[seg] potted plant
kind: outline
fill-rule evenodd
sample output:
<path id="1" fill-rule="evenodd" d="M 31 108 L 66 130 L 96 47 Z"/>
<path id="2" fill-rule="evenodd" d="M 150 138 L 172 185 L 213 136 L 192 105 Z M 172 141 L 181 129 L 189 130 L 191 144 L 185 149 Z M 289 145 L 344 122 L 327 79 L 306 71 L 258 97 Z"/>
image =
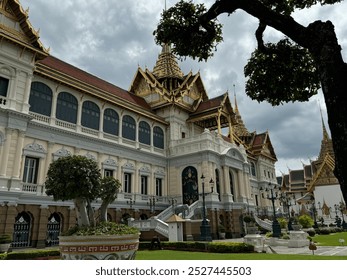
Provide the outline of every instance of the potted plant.
<path id="1" fill-rule="evenodd" d="M 140 233 L 138 229 L 122 224 L 118 224 L 107 221 L 107 207 L 117 196 L 120 185 L 119 181 L 111 177 L 101 178 L 101 174 L 96 162 L 83 156 L 75 155 L 60 158 L 50 164 L 45 183 L 46 190 L 46 194 L 52 196 L 54 200 L 73 200 L 77 218 L 77 225 L 59 236 L 59 246 L 61 253 L 61 257 L 64 259 L 84 260 L 89 259 L 134 259 L 138 248 L 139 238 Z M 101 200 L 100 213 L 100 219 L 96 220 L 92 201 Z"/>
<path id="2" fill-rule="evenodd" d="M 12 240 L 10 235 L 6 234 L 1 234 L 0 237 L 0 253 L 7 253 L 10 247 Z"/>

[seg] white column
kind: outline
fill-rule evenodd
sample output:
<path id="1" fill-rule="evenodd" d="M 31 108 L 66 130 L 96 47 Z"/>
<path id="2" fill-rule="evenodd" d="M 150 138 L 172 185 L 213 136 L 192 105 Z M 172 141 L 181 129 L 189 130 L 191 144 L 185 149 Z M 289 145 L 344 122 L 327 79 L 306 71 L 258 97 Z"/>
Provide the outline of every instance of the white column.
<path id="1" fill-rule="evenodd" d="M 3 148 L 3 152 L 1 156 L 0 177 L 1 176 L 5 176 L 8 163 L 9 154 L 12 138 L 13 129 L 9 128 L 6 128 L 5 144 Z"/>

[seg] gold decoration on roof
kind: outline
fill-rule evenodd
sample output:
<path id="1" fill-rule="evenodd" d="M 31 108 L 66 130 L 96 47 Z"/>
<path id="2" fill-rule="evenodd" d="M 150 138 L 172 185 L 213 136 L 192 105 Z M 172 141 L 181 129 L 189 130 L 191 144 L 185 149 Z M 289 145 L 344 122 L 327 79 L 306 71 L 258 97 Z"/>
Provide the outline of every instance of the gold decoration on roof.
<path id="1" fill-rule="evenodd" d="M 162 49 L 162 51 L 158 57 L 156 64 L 153 69 L 153 74 L 158 78 L 178 78 L 182 79 L 184 75 L 179 66 L 174 55 L 172 54 L 171 49 L 169 45 L 165 44 Z"/>
<path id="2" fill-rule="evenodd" d="M 233 128 L 234 133 L 238 136 L 249 136 L 251 135 L 247 129 L 242 119 L 240 112 L 239 113 L 237 102 L 236 95 L 234 92 L 234 97 L 235 109 L 234 107 L 235 116 L 237 123 Z"/>

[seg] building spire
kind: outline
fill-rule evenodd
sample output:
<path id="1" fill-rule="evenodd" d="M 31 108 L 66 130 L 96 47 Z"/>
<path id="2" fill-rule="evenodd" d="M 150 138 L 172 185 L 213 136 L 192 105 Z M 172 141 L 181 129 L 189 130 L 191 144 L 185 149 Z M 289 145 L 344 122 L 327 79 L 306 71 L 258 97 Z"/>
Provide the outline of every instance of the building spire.
<path id="1" fill-rule="evenodd" d="M 233 84 L 234 92 L 234 98 L 235 108 L 234 109 L 236 114 L 239 114 L 238 105 L 237 104 L 236 93 L 235 88 L 235 84 Z"/>
<path id="2" fill-rule="evenodd" d="M 155 65 L 153 69 L 153 73 L 156 77 L 160 79 L 163 78 L 178 78 L 182 79 L 184 75 L 184 73 L 182 72 L 174 55 L 172 54 L 170 45 L 168 44 L 164 44 L 162 48 L 162 51 L 157 60 Z"/>
<path id="3" fill-rule="evenodd" d="M 234 89 L 234 101 L 235 105 L 234 106 L 235 118 L 237 122 L 237 123 L 233 128 L 236 135 L 240 137 L 241 136 L 249 136 L 250 134 L 245 125 L 243 122 L 241 115 L 238 109 L 237 100 L 236 96 L 235 85 L 233 85 Z"/>
<path id="4" fill-rule="evenodd" d="M 326 129 L 325 124 L 323 118 L 322 110 L 320 106 L 319 105 L 321 117 L 322 126 L 323 134 L 323 141 L 328 141 L 330 138 Z"/>
<path id="5" fill-rule="evenodd" d="M 319 156 L 318 160 L 320 160 L 322 161 L 327 154 L 329 154 L 333 157 L 334 157 L 334 153 L 333 149 L 332 142 L 331 138 L 330 138 L 328 133 L 324 122 L 323 117 L 322 111 L 320 106 L 319 105 L 320 110 L 322 126 L 323 136 L 321 143 L 321 147 Z"/>

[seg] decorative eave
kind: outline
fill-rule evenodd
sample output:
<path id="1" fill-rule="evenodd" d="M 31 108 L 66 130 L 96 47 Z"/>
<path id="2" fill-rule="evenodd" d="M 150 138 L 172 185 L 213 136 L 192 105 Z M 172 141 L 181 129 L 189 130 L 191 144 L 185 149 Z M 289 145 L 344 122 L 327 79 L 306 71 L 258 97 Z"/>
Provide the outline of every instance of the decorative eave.
<path id="1" fill-rule="evenodd" d="M 320 165 L 311 182 L 308 188 L 309 193 L 310 192 L 313 192 L 318 181 L 324 172 L 324 171 L 327 167 L 328 169 L 332 173 L 332 175 L 335 167 L 335 161 L 333 157 L 329 154 L 326 154 L 326 155 L 323 161 Z M 332 184 L 333 183 L 338 183 L 337 179 L 334 177 L 335 178 L 330 178 Z"/>
<path id="2" fill-rule="evenodd" d="M 233 126 L 236 122 L 234 118 L 234 113 L 227 93 L 223 94 L 214 98 L 205 100 L 200 103 L 196 111 L 190 114 L 190 116 L 187 121 L 192 122 L 204 128 L 212 129 L 218 129 L 218 118 L 220 118 L 220 128 L 228 127 L 231 121 Z"/>
<path id="3" fill-rule="evenodd" d="M 270 159 L 273 161 L 277 161 L 277 157 L 274 151 L 274 149 L 271 142 L 268 131 L 261 134 L 255 134 L 253 139 L 251 143 L 248 144 L 252 147 L 250 149 L 252 153 L 258 156 L 262 156 Z"/>
<path id="4" fill-rule="evenodd" d="M 18 0 L 4 0 L 0 2 L 0 8 L 1 12 L 7 17 L 15 21 L 17 21 L 23 33 L 19 32 L 19 31 L 4 25 L 1 25 L 0 37 L 1 37 L 23 47 L 23 48 L 31 51 L 35 54 L 34 59 L 36 60 L 42 59 L 49 54 L 49 49 L 45 48 L 39 39 L 39 31 L 35 31 L 29 20 L 28 21 L 29 15 L 28 17 L 29 10 L 24 11 Z"/>

